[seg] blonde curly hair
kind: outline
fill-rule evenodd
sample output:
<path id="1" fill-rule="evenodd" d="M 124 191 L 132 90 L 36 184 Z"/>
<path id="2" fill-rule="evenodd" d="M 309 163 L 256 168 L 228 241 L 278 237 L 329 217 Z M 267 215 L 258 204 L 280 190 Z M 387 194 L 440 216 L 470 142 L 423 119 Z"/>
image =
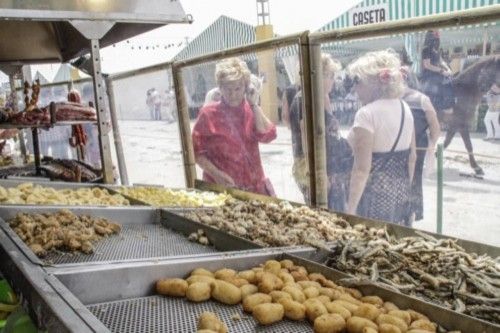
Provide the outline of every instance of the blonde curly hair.
<path id="1" fill-rule="evenodd" d="M 348 71 L 351 76 L 373 87 L 375 99 L 384 98 L 398 98 L 402 96 L 404 89 L 404 78 L 401 71 L 401 65 L 399 57 L 395 51 L 390 49 L 379 51 L 369 52 L 359 58 L 348 66 Z"/>
<path id="2" fill-rule="evenodd" d="M 340 62 L 339 61 L 332 58 L 331 55 L 322 52 L 321 57 L 322 71 L 324 76 L 328 75 L 329 74 L 335 74 L 341 71 L 342 70 L 342 66 Z"/>
<path id="3" fill-rule="evenodd" d="M 250 82 L 250 75 L 251 73 L 246 63 L 237 57 L 225 59 L 216 64 L 215 72 L 215 76 L 216 82 L 220 87 L 223 82 L 232 81 L 237 81 L 243 79 L 247 88 Z"/>

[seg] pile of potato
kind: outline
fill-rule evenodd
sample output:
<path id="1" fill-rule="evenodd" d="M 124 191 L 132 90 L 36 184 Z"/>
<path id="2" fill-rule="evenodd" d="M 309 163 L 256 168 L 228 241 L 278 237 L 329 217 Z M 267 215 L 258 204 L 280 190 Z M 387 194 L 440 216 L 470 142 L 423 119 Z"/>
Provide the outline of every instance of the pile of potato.
<path id="1" fill-rule="evenodd" d="M 142 201 L 154 206 L 161 207 L 215 207 L 223 205 L 230 196 L 224 193 L 203 192 L 180 190 L 175 190 L 159 187 L 138 186 L 136 187 L 121 187 L 118 191 L 123 194 Z"/>
<path id="2" fill-rule="evenodd" d="M 35 185 L 32 183 L 22 183 L 16 187 L 8 188 L 0 187 L 0 204 L 21 204 L 44 205 L 92 205 L 115 206 L 127 206 L 131 203 L 120 194 L 110 194 L 106 189 L 95 187 L 85 187 L 74 190 L 72 189 L 56 189 L 47 186 Z"/>
<path id="3" fill-rule="evenodd" d="M 334 333 L 338 332 L 359 333 L 423 333 L 436 332 L 438 327 L 424 315 L 410 309 L 402 310 L 390 302 L 386 302 L 378 296 L 364 296 L 356 289 L 342 287 L 318 273 L 310 273 L 302 266 L 298 266 L 289 260 L 268 260 L 262 266 L 238 272 L 232 269 L 225 268 L 212 272 L 202 268 L 195 269 L 187 279 L 173 278 L 156 281 L 156 289 L 159 294 L 169 296 L 184 297 L 193 302 L 201 302 L 212 299 L 225 304 L 233 305 L 241 303 L 245 312 L 250 313 L 260 325 L 270 325 L 286 318 L 293 321 L 307 320 L 312 324 L 316 333 Z M 219 329 L 203 328 L 205 333 L 226 333 L 227 327 L 218 324 Z"/>

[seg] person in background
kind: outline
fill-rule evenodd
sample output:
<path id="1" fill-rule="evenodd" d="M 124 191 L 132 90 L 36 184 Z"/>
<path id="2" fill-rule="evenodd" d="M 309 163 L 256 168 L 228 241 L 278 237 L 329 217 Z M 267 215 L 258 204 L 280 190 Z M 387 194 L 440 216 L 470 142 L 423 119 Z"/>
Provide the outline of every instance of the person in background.
<path id="1" fill-rule="evenodd" d="M 364 106 L 356 112 L 354 123 L 347 137 L 353 151 L 354 160 L 351 174 L 347 213 L 402 224 L 408 216 L 408 209 L 411 181 L 413 177 L 415 162 L 415 142 L 413 118 L 411 111 L 407 104 L 400 99 L 404 91 L 404 85 L 399 56 L 391 50 L 366 53 L 351 64 L 348 70 L 353 79 L 355 91 Z"/>
<path id="2" fill-rule="evenodd" d="M 206 104 L 200 111 L 192 132 L 192 138 L 196 162 L 203 170 L 203 180 L 210 182 L 238 188 L 260 194 L 274 196 L 274 190 L 269 180 L 265 177 L 259 150 L 259 143 L 268 143 L 276 139 L 276 127 L 263 113 L 258 103 L 259 99 L 258 91 L 250 88 L 250 72 L 245 62 L 237 58 L 230 58 L 217 63 L 215 76 L 221 95 L 221 101 Z"/>
<path id="3" fill-rule="evenodd" d="M 423 187 L 422 180 L 426 155 L 434 153 L 437 142 L 441 131 L 436 112 L 429 97 L 417 90 L 416 81 L 412 79 L 408 68 L 404 68 L 404 73 L 406 85 L 403 96 L 403 100 L 407 103 L 411 110 L 414 121 L 416 152 L 415 170 L 411 188 L 409 217 L 406 225 L 411 225 L 412 221 L 423 219 Z"/>
<path id="4" fill-rule="evenodd" d="M 309 175 L 305 137 L 305 125 L 302 108 L 302 93 L 299 91 L 295 96 L 291 105 L 289 118 L 291 133 L 292 145 L 294 162 L 292 172 L 295 180 L 304 197 L 306 203 L 310 202 L 310 194 Z M 327 54 L 322 54 L 321 59 L 323 78 L 323 94 L 325 110 L 325 129 L 330 130 L 334 128 L 333 122 L 337 122 L 330 103 L 329 93 L 333 88 L 335 80 L 335 76 L 342 68 L 341 64 L 337 61 L 333 59 Z M 326 143 L 327 149 L 330 145 L 329 141 L 332 137 L 326 132 Z M 327 159 L 333 158 L 330 154 L 330 150 L 327 150 Z M 331 179 L 333 169 L 328 170 L 329 179 Z M 329 183 L 328 192 L 331 188 Z"/>
<path id="5" fill-rule="evenodd" d="M 423 92 L 430 98 L 432 103 L 437 110 L 445 115 L 452 114 L 455 102 L 455 98 L 451 78 L 453 74 L 451 70 L 444 60 L 442 59 L 440 51 L 440 36 L 439 31 L 430 30 L 425 34 L 424 46 L 422 53 L 422 70 L 421 77 Z"/>
<path id="6" fill-rule="evenodd" d="M 485 140 L 500 140 L 500 72 L 496 72 L 495 82 L 492 86 L 488 92 L 486 96 L 488 106 L 488 110 L 484 118 L 484 122 L 487 132 Z"/>
<path id="7" fill-rule="evenodd" d="M 290 109 L 293 102 L 294 98 L 301 88 L 300 80 L 300 76 L 298 74 L 297 77 L 298 82 L 293 83 L 287 87 L 285 89 L 282 95 L 282 120 L 285 125 L 286 125 L 289 129 L 291 125 L 290 122 Z"/>

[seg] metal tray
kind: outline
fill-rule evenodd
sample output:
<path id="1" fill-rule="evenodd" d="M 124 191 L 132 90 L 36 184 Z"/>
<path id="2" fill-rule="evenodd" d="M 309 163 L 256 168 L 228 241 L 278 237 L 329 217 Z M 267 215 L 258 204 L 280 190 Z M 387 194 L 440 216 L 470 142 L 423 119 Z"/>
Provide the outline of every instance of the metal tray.
<path id="1" fill-rule="evenodd" d="M 61 208 L 52 206 L 42 207 L 10 206 L 12 207 L 0 207 L 0 227 L 17 246 L 18 250 L 22 252 L 33 264 L 44 266 L 89 265 L 148 260 L 156 260 L 160 258 L 172 258 L 192 255 L 201 256 L 220 251 L 256 249 L 260 247 L 251 242 L 193 222 L 179 218 L 177 215 L 148 207 L 122 208 L 96 208 L 72 207 L 67 209 L 78 215 L 86 215 L 103 217 L 121 224 L 123 229 L 119 234 L 103 239 L 95 245 L 95 250 L 93 254 L 70 254 L 62 252 L 53 252 L 42 259 L 38 258 L 8 225 L 6 221 L 14 217 L 18 212 L 29 213 L 44 213 L 57 212 Z M 187 236 L 199 229 L 203 229 L 212 246 L 207 246 L 187 240 Z"/>
<path id="2" fill-rule="evenodd" d="M 29 315 L 35 324 L 39 329 L 46 330 L 50 332 L 92 332 L 101 331 L 106 328 L 100 323 L 87 324 L 87 321 L 93 318 L 85 313 L 80 313 L 78 307 L 72 308 L 67 305 L 67 301 L 61 297 L 57 291 L 52 287 L 48 281 L 50 277 L 41 267 L 33 265 L 29 259 L 20 252 L 12 240 L 4 231 L 0 229 L 0 270 L 2 274 L 19 297 L 22 307 Z"/>
<path id="3" fill-rule="evenodd" d="M 258 326 L 254 320 L 243 314 L 240 306 L 227 306 L 212 302 L 192 304 L 184 299 L 174 299 L 155 296 L 154 285 L 158 279 L 172 277 L 185 277 L 194 269 L 200 267 L 213 270 L 225 267 L 241 270 L 257 266 L 270 259 L 292 259 L 296 264 L 305 266 L 309 272 L 318 272 L 335 281 L 346 276 L 341 273 L 300 257 L 307 256 L 312 251 L 294 250 L 277 252 L 278 249 L 241 254 L 222 255 L 200 258 L 185 258 L 181 260 L 162 261 L 157 263 L 125 264 L 115 265 L 111 267 L 87 267 L 83 269 L 72 269 L 56 272 L 55 280 L 50 283 L 63 297 L 69 296 L 68 304 L 72 307 L 86 306 L 87 310 L 82 312 L 87 316 L 89 312 L 112 332 L 194 332 L 198 315 L 205 310 L 215 311 L 225 322 L 231 332 L 313 332 L 309 324 L 285 321 L 266 327 Z M 498 332 L 498 328 L 479 320 L 453 312 L 419 300 L 372 285 L 357 288 L 366 294 L 377 295 L 394 303 L 401 308 L 410 308 L 423 313 L 449 330 L 454 329 L 469 333 L 479 332 L 486 333 Z M 239 314 L 243 319 L 238 321 L 231 318 L 235 314 Z"/>
<path id="4" fill-rule="evenodd" d="M 26 183 L 33 183 L 33 184 L 45 187 L 50 187 L 56 189 L 67 189 L 76 190 L 80 188 L 93 188 L 95 187 L 105 189 L 112 194 L 119 194 L 119 193 L 101 184 L 89 183 L 59 182 L 55 181 L 42 181 L 20 180 L 10 180 L 0 179 L 0 186 L 7 188 L 17 187 L 18 185 Z M 135 206 L 148 206 L 148 204 L 138 200 L 121 195 L 130 201 L 130 205 Z M 0 206 L 19 206 L 30 207 L 28 206 L 37 207 L 46 207 L 43 205 L 38 205 L 28 204 L 24 205 L 20 204 L 10 204 L 0 203 Z M 106 207 L 103 205 L 88 205 L 85 207 Z M 63 204 L 55 206 L 68 207 L 68 205 L 61 205 Z M 128 206 L 115 206 L 118 207 L 130 207 Z"/>

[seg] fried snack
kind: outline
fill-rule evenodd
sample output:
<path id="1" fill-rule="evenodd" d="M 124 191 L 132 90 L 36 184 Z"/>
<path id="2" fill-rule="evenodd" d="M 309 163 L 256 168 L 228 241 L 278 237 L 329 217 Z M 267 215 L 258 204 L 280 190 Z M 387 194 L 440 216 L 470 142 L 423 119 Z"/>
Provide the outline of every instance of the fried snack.
<path id="1" fill-rule="evenodd" d="M 303 303 L 306 308 L 306 315 L 308 319 L 312 322 L 318 317 L 324 314 L 327 314 L 328 312 L 325 306 L 322 302 L 317 299 L 312 298 L 314 299 L 309 299 L 307 300 Z"/>
<path id="2" fill-rule="evenodd" d="M 278 303 L 280 299 L 286 298 L 291 300 L 292 298 L 290 294 L 283 291 L 274 290 L 268 294 L 272 297 L 272 302 L 274 303 Z"/>
<path id="3" fill-rule="evenodd" d="M 285 284 L 288 283 L 295 283 L 295 281 L 292 275 L 288 272 L 283 272 L 283 271 L 279 273 L 278 276 Z"/>
<path id="4" fill-rule="evenodd" d="M 259 291 L 263 293 L 269 293 L 274 290 L 281 290 L 283 286 L 283 281 L 280 279 L 274 274 L 266 272 L 264 272 L 260 281 L 258 285 Z"/>
<path id="5" fill-rule="evenodd" d="M 154 206 L 162 207 L 215 207 L 223 205 L 231 196 L 225 193 L 203 192 L 197 191 L 175 190 L 158 187 L 136 186 L 138 187 L 121 187 L 118 191 L 123 194 L 142 201 Z"/>
<path id="6" fill-rule="evenodd" d="M 298 301 L 296 302 L 303 303 L 306 299 L 306 297 L 303 292 L 299 287 L 291 287 L 287 286 L 282 289 L 282 291 L 289 293 L 292 296 L 293 300 Z"/>
<path id="7" fill-rule="evenodd" d="M 214 272 L 214 276 L 216 279 L 220 279 L 223 280 L 231 277 L 235 277 L 237 273 L 235 270 L 226 268 L 223 268 Z"/>
<path id="8" fill-rule="evenodd" d="M 196 282 L 189 285 L 186 291 L 186 298 L 191 301 L 194 302 L 201 302 L 210 299 L 211 295 L 211 287 L 209 283 L 203 282 Z"/>
<path id="9" fill-rule="evenodd" d="M 185 280 L 178 278 L 173 278 L 169 279 L 165 279 L 157 281 L 156 286 L 156 292 L 162 295 L 177 297 L 182 297 L 186 296 L 186 292 L 188 288 L 188 284 Z"/>
<path id="10" fill-rule="evenodd" d="M 330 298 L 327 296 L 323 295 L 319 295 L 319 296 L 313 298 L 313 299 L 317 299 L 318 300 L 324 304 L 330 303 Z"/>
<path id="11" fill-rule="evenodd" d="M 410 310 L 406 310 L 410 315 L 411 316 L 411 320 L 412 322 L 420 319 L 424 319 L 428 321 L 430 321 L 428 317 L 416 311 L 409 309 Z"/>
<path id="12" fill-rule="evenodd" d="M 411 321 L 411 316 L 408 311 L 396 310 L 392 310 L 387 313 L 387 314 L 393 316 L 398 317 L 402 319 L 406 322 L 407 325 L 410 325 Z"/>
<path id="13" fill-rule="evenodd" d="M 312 298 L 318 297 L 320 294 L 319 288 L 318 288 L 311 286 L 304 289 L 303 292 L 307 299 Z M 330 300 L 329 296 L 328 299 L 329 300 Z"/>
<path id="14" fill-rule="evenodd" d="M 303 289 L 304 290 L 310 287 L 313 287 L 318 289 L 318 290 L 322 287 L 318 282 L 312 281 L 298 281 L 297 284 L 301 286 Z"/>
<path id="15" fill-rule="evenodd" d="M 384 302 L 380 297 L 376 296 L 365 296 L 360 298 L 360 301 L 364 303 L 369 303 L 379 307 L 383 306 Z"/>
<path id="16" fill-rule="evenodd" d="M 254 307 L 252 314 L 255 319 L 259 324 L 264 325 L 269 325 L 278 322 L 282 320 L 284 316 L 284 308 L 281 304 L 273 303 L 264 303 L 258 305 Z"/>
<path id="17" fill-rule="evenodd" d="M 258 287 L 252 284 L 247 284 L 240 287 L 242 298 L 243 299 L 248 296 L 254 294 L 258 292 Z"/>
<path id="18" fill-rule="evenodd" d="M 105 237 L 120 232 L 121 226 L 104 218 L 94 217 L 83 215 L 77 216 L 68 210 L 64 209 L 54 213 L 32 214 L 18 213 L 14 219 L 8 221 L 9 225 L 20 238 L 37 256 L 42 257 L 52 250 L 73 251 L 79 251 L 88 254 L 94 251 L 93 244 Z"/>
<path id="19" fill-rule="evenodd" d="M 357 310 L 357 308 L 360 306 L 351 303 L 347 301 L 338 299 L 332 302 L 333 304 L 337 304 L 341 306 L 342 306 L 348 310 L 352 313 Z"/>
<path id="20" fill-rule="evenodd" d="M 294 266 L 294 265 L 293 261 L 292 261 L 288 259 L 283 259 L 285 260 L 281 260 L 280 263 L 282 268 L 289 269 Z"/>
<path id="21" fill-rule="evenodd" d="M 347 330 L 348 333 L 363 333 L 363 328 L 368 327 L 372 328 L 377 331 L 378 331 L 378 325 L 368 319 L 354 316 L 348 319 L 346 324 Z"/>
<path id="22" fill-rule="evenodd" d="M 247 270 L 237 273 L 237 277 L 240 278 L 247 280 L 249 283 L 253 284 L 257 282 L 256 277 L 256 272 L 255 272 L 251 270 Z"/>
<path id="23" fill-rule="evenodd" d="M 325 306 L 328 312 L 330 313 L 334 313 L 338 314 L 344 318 L 346 320 L 352 316 L 351 312 L 344 307 L 338 304 L 336 304 L 332 302 L 325 304 Z"/>
<path id="24" fill-rule="evenodd" d="M 216 300 L 222 303 L 232 305 L 237 304 L 241 302 L 241 290 L 237 287 L 230 283 L 222 280 L 216 280 L 211 283 L 212 291 L 211 296 Z"/>
<path id="25" fill-rule="evenodd" d="M 377 333 L 379 332 L 375 329 L 371 327 L 365 327 L 362 329 L 362 333 Z"/>
<path id="26" fill-rule="evenodd" d="M 218 333 L 218 332 L 208 329 L 200 329 L 202 330 L 197 330 L 196 333 Z"/>
<path id="27" fill-rule="evenodd" d="M 200 316 L 198 320 L 198 327 L 197 325 L 198 330 L 211 330 L 218 333 L 227 333 L 228 331 L 227 327 L 224 322 L 221 321 L 217 315 L 211 312 L 205 312 L 200 315 Z"/>
<path id="28" fill-rule="evenodd" d="M 388 311 L 387 312 L 394 310 L 399 310 L 399 309 L 394 303 L 390 302 L 384 302 L 383 307 L 384 308 Z M 410 315 L 410 319 L 411 317 L 411 312 L 409 310 L 405 312 L 408 312 Z M 413 320 L 412 318 L 411 320 Z"/>
<path id="29" fill-rule="evenodd" d="M 359 306 L 356 310 L 352 312 L 353 317 L 354 316 L 366 318 L 372 321 L 373 321 L 381 314 L 380 311 L 375 305 L 367 303 L 363 303 L 363 304 Z"/>
<path id="30" fill-rule="evenodd" d="M 329 314 L 324 314 L 318 317 L 314 321 L 314 333 L 336 333 L 343 332 L 346 327 L 346 323 L 344 319 L 340 315 L 328 313 Z"/>
<path id="31" fill-rule="evenodd" d="M 331 301 L 339 299 L 342 294 L 341 292 L 335 289 L 326 287 L 323 287 L 319 289 L 319 291 L 320 295 L 324 295 L 329 297 Z"/>
<path id="32" fill-rule="evenodd" d="M 243 308 L 245 312 L 247 312 L 252 313 L 255 307 L 260 304 L 267 303 L 271 303 L 273 298 L 269 295 L 261 293 L 255 293 L 244 298 L 243 301 Z"/>
<path id="33" fill-rule="evenodd" d="M 376 322 L 376 323 L 380 325 L 385 323 L 390 324 L 391 324 L 398 327 L 402 332 L 406 332 L 408 330 L 408 326 L 404 320 L 398 317 L 393 316 L 385 314 L 382 314 L 377 317 Z"/>
<path id="34" fill-rule="evenodd" d="M 391 324 L 382 324 L 380 325 L 379 326 L 379 333 L 402 333 L 400 329 L 396 326 Z"/>
<path id="35" fill-rule="evenodd" d="M 305 319 L 306 315 L 306 310 L 305 305 L 302 304 L 298 302 L 292 300 L 292 299 L 283 298 L 278 301 L 283 306 L 285 313 L 285 317 L 292 320 L 301 320 Z"/>
<path id="36" fill-rule="evenodd" d="M 278 276 L 281 271 L 281 264 L 279 261 L 273 260 L 269 260 L 265 262 L 264 267 L 264 271 L 266 271 Z"/>

